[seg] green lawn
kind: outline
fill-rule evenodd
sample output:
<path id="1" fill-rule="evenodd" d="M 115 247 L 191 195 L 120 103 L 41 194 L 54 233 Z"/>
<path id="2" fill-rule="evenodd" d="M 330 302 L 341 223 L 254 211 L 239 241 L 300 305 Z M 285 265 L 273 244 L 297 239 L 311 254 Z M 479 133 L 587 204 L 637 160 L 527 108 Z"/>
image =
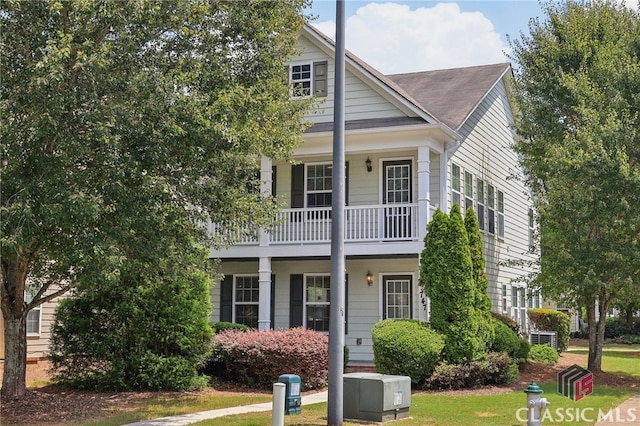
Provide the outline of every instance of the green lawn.
<path id="1" fill-rule="evenodd" d="M 489 425 L 494 426 L 507 425 L 520 425 L 526 423 L 526 412 L 520 411 L 520 420 L 517 412 L 526 405 L 526 395 L 521 391 L 494 395 L 471 395 L 413 394 L 410 412 L 412 419 L 402 420 L 401 426 L 432 425 Z M 223 393 L 215 396 L 195 396 L 191 395 L 170 399 L 152 399 L 131 407 L 127 411 L 105 415 L 93 422 L 84 424 L 95 426 L 114 426 L 137 421 L 235 406 L 271 401 L 270 394 L 252 394 L 244 395 Z M 638 388 L 626 389 L 596 385 L 593 394 L 576 402 L 556 393 L 556 383 L 540 384 L 544 391 L 543 396 L 551 402 L 552 419 L 543 419 L 543 425 L 566 424 L 592 425 L 589 421 L 564 423 L 551 421 L 558 419 L 558 410 L 567 416 L 587 409 L 587 417 L 593 417 L 599 410 L 606 412 L 639 392 Z M 603 370 L 615 374 L 640 378 L 640 345 L 619 347 L 607 346 L 603 356 Z M 327 403 L 303 406 L 301 415 L 286 416 L 286 425 L 326 425 Z M 197 423 L 199 425 L 250 426 L 271 424 L 271 412 L 258 413 L 226 417 Z M 587 354 L 585 347 L 570 347 L 571 352 Z M 357 423 L 344 423 L 355 426 Z"/>
<path id="2" fill-rule="evenodd" d="M 526 406 L 526 395 L 521 391 L 495 395 L 459 396 L 432 394 L 421 394 L 412 396 L 410 412 L 412 419 L 407 419 L 397 424 L 404 426 L 432 425 L 449 426 L 467 426 L 484 425 L 488 426 L 517 425 L 526 423 L 526 411 L 521 409 Z M 550 419 L 561 421 L 560 413 L 567 418 L 571 412 L 575 418 L 578 412 L 584 413 L 579 417 L 589 420 L 600 410 L 607 412 L 635 394 L 634 392 L 610 387 L 596 387 L 593 394 L 576 402 L 556 393 L 555 382 L 541 385 L 544 391 L 544 395 L 551 403 L 551 413 L 554 417 L 543 422 L 544 426 L 556 424 Z M 327 403 L 302 407 L 302 414 L 298 415 L 286 416 L 285 425 L 326 425 Z M 270 413 L 257 413 L 225 417 L 225 426 L 250 426 L 270 424 Z M 198 426 L 220 425 L 220 418 L 196 423 Z M 590 425 L 594 422 L 584 421 L 571 421 L 571 425 Z M 345 425 L 358 425 L 346 421 Z"/>

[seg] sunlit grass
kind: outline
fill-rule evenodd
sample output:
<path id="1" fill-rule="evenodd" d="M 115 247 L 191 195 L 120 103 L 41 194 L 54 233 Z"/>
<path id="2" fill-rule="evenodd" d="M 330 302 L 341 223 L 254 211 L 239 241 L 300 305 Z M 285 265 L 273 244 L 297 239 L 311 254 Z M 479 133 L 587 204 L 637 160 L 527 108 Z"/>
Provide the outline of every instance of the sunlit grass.
<path id="1" fill-rule="evenodd" d="M 636 351 L 628 350 L 615 350 L 610 348 L 604 351 L 603 350 L 602 366 L 602 370 L 609 373 L 621 376 L 628 376 L 640 378 L 640 350 Z M 580 349 L 570 351 L 573 353 L 588 355 L 588 350 Z"/>
<path id="2" fill-rule="evenodd" d="M 526 423 L 526 411 L 521 409 L 526 406 L 526 395 L 521 390 L 507 393 L 494 395 L 463 395 L 421 394 L 412 396 L 410 412 L 411 418 L 403 420 L 398 424 L 405 426 L 439 425 L 444 426 L 471 426 L 480 425 L 493 426 L 521 424 Z M 551 403 L 551 414 L 556 415 L 558 409 L 563 413 L 589 408 L 588 413 L 606 412 L 615 407 L 633 395 L 631 391 L 602 386 L 596 388 L 593 394 L 576 402 L 556 393 L 556 383 L 542 384 L 544 395 Z M 301 415 L 286 416 L 285 425 L 326 425 L 327 403 L 303 406 Z M 270 413 L 255 413 L 225 417 L 224 426 L 250 426 L 270 424 Z M 196 423 L 200 426 L 221 425 L 219 418 Z M 587 421 L 582 422 L 574 421 L 571 425 L 590 425 L 594 423 Z M 345 422 L 345 425 L 357 425 L 358 423 Z M 546 426 L 554 422 L 545 422 Z"/>

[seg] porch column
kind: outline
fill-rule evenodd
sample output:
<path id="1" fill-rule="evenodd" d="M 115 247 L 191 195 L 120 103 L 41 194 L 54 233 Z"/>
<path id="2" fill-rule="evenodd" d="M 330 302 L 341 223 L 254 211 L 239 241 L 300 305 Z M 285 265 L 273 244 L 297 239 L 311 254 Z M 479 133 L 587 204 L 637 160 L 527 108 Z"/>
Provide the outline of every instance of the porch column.
<path id="1" fill-rule="evenodd" d="M 273 178 L 272 161 L 269 157 L 261 156 L 261 167 L 260 172 L 261 188 L 260 188 L 262 196 L 268 196 L 272 195 L 271 191 Z M 259 246 L 269 246 L 269 235 L 265 229 L 261 228 L 258 235 L 259 241 Z"/>
<path id="2" fill-rule="evenodd" d="M 259 262 L 259 294 L 258 317 L 258 330 L 266 330 L 270 329 L 271 325 L 271 259 L 270 257 L 260 257 Z"/>
<path id="3" fill-rule="evenodd" d="M 418 183 L 417 181 L 418 201 L 418 230 L 417 234 L 420 242 L 424 239 L 427 231 L 427 225 L 431 217 L 430 210 L 430 151 L 428 147 L 422 146 L 418 148 L 417 171 Z"/>

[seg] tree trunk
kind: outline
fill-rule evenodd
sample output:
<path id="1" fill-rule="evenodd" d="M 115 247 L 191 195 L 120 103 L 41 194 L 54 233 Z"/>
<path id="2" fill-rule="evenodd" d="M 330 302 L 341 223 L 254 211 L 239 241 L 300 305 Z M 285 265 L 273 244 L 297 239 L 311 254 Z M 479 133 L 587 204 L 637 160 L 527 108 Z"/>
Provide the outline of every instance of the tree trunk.
<path id="1" fill-rule="evenodd" d="M 601 372 L 602 352 L 604 340 L 604 317 L 600 317 L 600 319 L 596 321 L 596 300 L 594 299 L 588 301 L 586 305 L 587 318 L 589 338 L 588 369 L 592 372 Z"/>
<path id="2" fill-rule="evenodd" d="M 5 356 L 3 377 L 1 393 L 3 397 L 18 397 L 26 394 L 26 360 L 27 352 L 26 329 L 26 314 L 18 318 L 4 318 Z"/>
<path id="3" fill-rule="evenodd" d="M 626 316 L 625 321 L 627 325 L 633 326 L 634 324 L 634 311 L 631 309 L 627 309 L 625 312 Z"/>

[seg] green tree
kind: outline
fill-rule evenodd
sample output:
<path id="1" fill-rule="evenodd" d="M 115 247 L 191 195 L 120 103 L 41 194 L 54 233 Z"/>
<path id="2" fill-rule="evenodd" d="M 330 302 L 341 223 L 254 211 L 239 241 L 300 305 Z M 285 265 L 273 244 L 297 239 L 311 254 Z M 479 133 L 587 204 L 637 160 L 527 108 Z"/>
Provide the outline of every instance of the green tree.
<path id="1" fill-rule="evenodd" d="M 459 363 L 465 360 L 476 359 L 487 353 L 487 346 L 481 335 L 482 322 L 480 312 L 475 308 L 476 300 L 476 292 L 468 237 L 458 204 L 454 204 L 449 215 L 437 210 L 428 226 L 428 231 L 425 237 L 425 247 L 421 254 L 420 265 L 421 283 L 431 303 L 430 324 L 433 329 L 445 336 L 445 346 L 443 352 L 443 358 L 452 363 Z"/>
<path id="2" fill-rule="evenodd" d="M 25 318 L 30 310 L 61 295 L 82 282 L 102 282 L 107 274 L 114 281 L 130 265 L 127 258 L 154 257 L 145 244 L 135 247 L 142 251 L 133 255 L 127 245 L 137 226 L 152 228 L 158 222 L 138 216 L 136 202 L 169 206 L 166 214 L 177 215 L 183 233 L 193 235 L 193 241 L 222 244 L 227 240 L 204 241 L 205 228 L 196 224 L 212 222 L 227 226 L 266 225 L 272 218 L 275 203 L 258 191 L 257 171 L 261 154 L 276 159 L 287 158 L 300 142 L 309 103 L 291 100 L 284 78 L 284 63 L 296 52 L 297 32 L 303 24 L 305 0 L 207 1 L 197 3 L 173 0 L 159 2 L 81 1 L 35 2 L 6 0 L 0 4 L 0 86 L 2 197 L 0 204 L 0 298 L 5 330 L 5 359 L 2 392 L 6 397 L 25 394 L 26 339 Z M 24 296 L 28 285 L 36 296 L 27 303 Z"/>
<path id="3" fill-rule="evenodd" d="M 516 85 L 516 126 L 519 137 L 515 146 L 529 181 L 539 215 L 541 256 L 539 273 L 536 279 L 544 294 L 570 306 L 585 306 L 589 328 L 589 347 L 588 368 L 595 372 L 601 371 L 601 364 L 606 312 L 626 287 L 638 286 L 640 270 L 640 92 L 640 25 L 637 13 L 614 1 L 597 0 L 589 2 L 572 1 L 545 5 L 545 20 L 532 20 L 529 27 L 530 34 L 512 42 Z"/>
<path id="4" fill-rule="evenodd" d="M 495 335 L 491 312 L 492 304 L 488 294 L 488 286 L 489 282 L 486 274 L 484 252 L 482 238 L 477 217 L 472 207 L 466 210 L 464 222 L 469 241 L 470 254 L 472 262 L 472 273 L 475 286 L 475 306 L 481 325 L 479 330 L 480 336 L 485 343 L 487 350 L 492 346 Z"/>

